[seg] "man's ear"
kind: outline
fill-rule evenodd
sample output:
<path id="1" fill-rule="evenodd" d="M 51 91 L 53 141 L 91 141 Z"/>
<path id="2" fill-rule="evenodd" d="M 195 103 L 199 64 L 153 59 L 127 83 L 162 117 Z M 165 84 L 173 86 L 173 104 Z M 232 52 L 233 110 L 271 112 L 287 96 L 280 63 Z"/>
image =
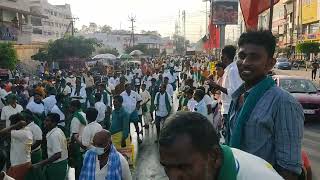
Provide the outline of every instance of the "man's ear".
<path id="1" fill-rule="evenodd" d="M 269 58 L 268 60 L 267 67 L 268 72 L 269 71 L 274 67 L 276 63 L 276 59 L 272 57 L 273 58 Z"/>

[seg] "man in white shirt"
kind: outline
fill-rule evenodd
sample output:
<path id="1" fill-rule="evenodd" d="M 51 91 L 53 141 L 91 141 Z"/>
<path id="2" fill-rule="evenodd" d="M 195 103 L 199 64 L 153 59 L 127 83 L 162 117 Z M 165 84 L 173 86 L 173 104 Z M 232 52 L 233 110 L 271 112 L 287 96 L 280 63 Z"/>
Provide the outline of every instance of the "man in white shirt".
<path id="1" fill-rule="evenodd" d="M 86 147 L 86 149 L 90 149 L 93 148 L 93 138 L 96 133 L 101 131 L 102 129 L 102 127 L 96 120 L 98 116 L 98 111 L 94 108 L 88 108 L 88 110 L 86 112 L 86 117 L 89 124 L 84 128 L 82 138 L 82 145 Z"/>
<path id="2" fill-rule="evenodd" d="M 155 97 L 154 102 L 154 103 L 156 110 L 155 114 L 156 114 L 155 120 L 157 133 L 157 138 L 156 143 L 158 142 L 160 133 L 160 124 L 164 122 L 167 117 L 170 113 L 172 109 L 172 101 L 171 97 L 166 91 L 166 86 L 167 85 L 163 84 L 160 86 L 159 93 L 158 91 Z"/>
<path id="3" fill-rule="evenodd" d="M 33 139 L 33 143 L 31 149 L 31 158 L 32 164 L 34 164 L 40 162 L 42 159 L 41 142 L 42 144 L 42 131 L 38 125 L 34 123 L 33 118 L 34 118 L 32 113 L 30 110 L 26 110 L 22 112 L 22 114 L 24 117 L 28 125 L 27 126 L 32 133 Z"/>
<path id="4" fill-rule="evenodd" d="M 85 82 L 83 83 L 85 83 L 87 88 L 89 87 L 93 87 L 94 85 L 94 79 L 90 71 L 88 71 L 88 72 L 83 74 L 83 77 Z"/>
<path id="5" fill-rule="evenodd" d="M 170 96 L 172 100 L 173 98 L 174 91 L 173 88 L 171 84 L 169 84 L 169 78 L 168 77 L 164 77 L 164 83 L 166 86 L 166 91 Z"/>
<path id="6" fill-rule="evenodd" d="M 50 112 L 53 107 L 57 102 L 56 97 L 56 91 L 54 87 L 50 87 L 48 91 L 48 97 L 47 97 L 43 100 L 45 112 L 45 116 L 46 115 Z"/>
<path id="7" fill-rule="evenodd" d="M 79 100 L 72 100 L 70 104 L 70 110 L 73 115 L 71 122 L 70 129 L 71 143 L 74 147 L 74 151 L 72 152 L 71 157 L 74 161 L 75 172 L 76 180 L 79 176 L 81 171 L 82 163 L 82 153 L 84 150 L 80 148 L 80 144 L 77 142 L 81 142 L 82 136 L 83 131 L 86 125 L 88 124 L 86 119 L 86 115 L 85 113 L 81 111 L 81 104 Z"/>
<path id="8" fill-rule="evenodd" d="M 117 74 L 115 72 L 114 76 L 109 78 L 108 81 L 108 87 L 112 90 L 110 91 L 114 91 L 114 90 L 116 86 L 116 84 L 117 86 L 119 82 L 119 78 L 117 78 Z"/>
<path id="9" fill-rule="evenodd" d="M 8 175 L 15 179 L 24 179 L 24 178 L 28 172 L 31 167 L 31 148 L 33 141 L 32 133 L 26 125 L 27 125 L 25 121 L 24 122 L 24 117 L 19 114 L 15 114 L 10 117 L 11 126 L 7 128 L 0 130 L 0 137 L 8 136 L 11 138 L 10 157 L 11 166 L 8 171 Z"/>
<path id="10" fill-rule="evenodd" d="M 6 126 L 4 127 L 9 127 L 10 125 L 10 121 L 9 119 L 12 115 L 17 114 L 23 111 L 23 107 L 21 105 L 17 104 L 17 99 L 16 95 L 12 94 L 11 94 L 6 97 L 8 105 L 2 108 L 1 117 L 1 121 L 5 121 L 6 122 Z"/>
<path id="11" fill-rule="evenodd" d="M 74 100 L 78 99 L 84 108 L 85 104 L 87 96 L 86 90 L 86 86 L 85 84 L 81 84 L 81 79 L 78 77 L 76 81 L 76 85 L 75 88 L 72 89 L 71 98 Z"/>
<path id="12" fill-rule="evenodd" d="M 132 180 L 131 174 L 127 160 L 117 151 L 111 140 L 111 135 L 109 131 L 105 130 L 101 130 L 101 131 L 95 134 L 93 140 L 93 148 L 85 154 L 83 168 L 81 172 L 80 179 L 83 180 L 92 179 L 100 180 L 111 179 Z"/>
<path id="13" fill-rule="evenodd" d="M 135 126 L 136 131 L 138 135 L 138 142 L 140 143 L 142 142 L 139 136 L 140 133 L 139 128 L 138 121 L 139 123 L 138 111 L 140 107 L 140 103 L 142 100 L 141 96 L 136 92 L 132 90 L 131 84 L 127 83 L 125 86 L 125 88 L 126 90 L 120 94 L 123 98 L 123 107 L 127 113 L 128 112 L 130 115 L 130 122 L 133 122 Z"/>
<path id="14" fill-rule="evenodd" d="M 221 91 L 221 101 L 222 105 L 221 109 L 221 113 L 223 116 L 225 120 L 226 118 L 228 113 L 232 98 L 232 94 L 240 87 L 243 82 L 239 75 L 238 68 L 235 61 L 234 60 L 236 52 L 236 48 L 234 46 L 230 45 L 229 46 L 225 46 L 223 50 L 222 49 L 222 54 L 221 58 L 222 62 L 226 67 L 224 70 L 224 74 L 222 78 L 222 86 L 218 85 L 216 82 L 210 81 L 209 84 L 212 88 Z"/>
<path id="15" fill-rule="evenodd" d="M 41 93 L 39 89 L 36 89 L 34 93 L 34 99 L 29 102 L 26 107 L 26 109 L 30 110 L 33 113 L 39 116 L 39 117 L 42 116 L 45 110 L 43 101 L 42 100 L 42 95 L 43 97 L 42 91 Z"/>
<path id="16" fill-rule="evenodd" d="M 140 103 L 139 116 L 140 121 L 141 125 L 141 127 L 144 127 L 147 129 L 149 128 L 149 126 L 151 119 L 150 113 L 148 111 L 150 108 L 148 104 L 148 103 L 151 99 L 150 93 L 146 90 L 146 84 L 142 84 L 141 89 L 140 95 L 142 99 L 142 101 Z M 142 115 L 144 120 L 145 125 L 143 126 L 142 123 Z"/>
<path id="17" fill-rule="evenodd" d="M 62 130 L 57 127 L 58 122 L 59 123 L 60 119 L 59 115 L 55 113 L 49 113 L 44 121 L 46 129 L 49 131 L 46 135 L 47 143 L 47 149 L 48 159 L 46 159 L 38 163 L 33 165 L 33 168 L 36 169 L 46 166 L 45 171 L 45 175 L 47 180 L 65 179 L 67 175 L 68 160 L 68 156 L 67 141 L 65 136 Z"/>
<path id="18" fill-rule="evenodd" d="M 106 124 L 105 120 L 107 107 L 103 102 L 101 102 L 102 97 L 101 93 L 96 93 L 95 96 L 95 104 L 94 106 L 98 113 L 96 120 L 96 122 L 100 124 L 101 126 L 105 128 L 107 124 Z"/>
<path id="19" fill-rule="evenodd" d="M 169 180 L 178 179 L 215 180 L 233 179 L 236 180 L 284 180 L 273 168 L 268 162 L 260 158 L 237 149 L 232 148 L 219 144 L 219 139 L 216 132 L 213 127 L 207 119 L 199 113 L 185 112 L 178 112 L 168 118 L 162 131 L 159 140 L 160 162 L 164 167 L 169 178 Z"/>

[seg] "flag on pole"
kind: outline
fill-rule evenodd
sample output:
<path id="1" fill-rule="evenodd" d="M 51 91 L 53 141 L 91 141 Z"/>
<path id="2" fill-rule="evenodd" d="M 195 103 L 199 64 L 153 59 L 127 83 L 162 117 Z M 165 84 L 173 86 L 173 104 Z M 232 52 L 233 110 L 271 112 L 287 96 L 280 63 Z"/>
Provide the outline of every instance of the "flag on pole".
<path id="1" fill-rule="evenodd" d="M 264 11 L 270 8 L 271 2 L 270 0 L 240 0 L 240 4 L 242 12 L 246 27 L 248 29 L 256 30 L 258 26 L 258 16 Z M 278 0 L 274 0 L 273 5 L 277 4 L 280 1 Z"/>

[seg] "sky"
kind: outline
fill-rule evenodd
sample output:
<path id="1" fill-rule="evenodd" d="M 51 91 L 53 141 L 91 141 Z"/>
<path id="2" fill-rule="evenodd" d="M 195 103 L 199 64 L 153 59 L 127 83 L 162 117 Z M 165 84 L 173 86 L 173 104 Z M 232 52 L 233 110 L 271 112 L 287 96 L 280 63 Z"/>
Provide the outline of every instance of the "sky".
<path id="1" fill-rule="evenodd" d="M 76 21 L 76 27 L 80 29 L 82 25 L 89 25 L 89 22 L 94 22 L 100 25 L 108 25 L 115 29 L 124 29 L 129 30 L 131 25 L 129 20 L 129 16 L 133 16 L 136 17 L 136 23 L 133 25 L 136 26 L 136 33 L 142 30 L 151 31 L 158 31 L 163 37 L 170 36 L 174 33 L 175 22 L 179 19 L 179 11 L 186 10 L 186 37 L 193 42 L 195 42 L 205 35 L 206 31 L 206 17 L 205 13 L 206 9 L 206 3 L 201 0 L 88 0 L 48 0 L 49 3 L 54 4 L 70 4 L 72 12 L 75 18 L 76 17 L 80 19 Z M 181 33 L 182 31 L 182 22 L 181 24 Z M 208 11 L 209 9 L 209 3 L 208 4 Z"/>

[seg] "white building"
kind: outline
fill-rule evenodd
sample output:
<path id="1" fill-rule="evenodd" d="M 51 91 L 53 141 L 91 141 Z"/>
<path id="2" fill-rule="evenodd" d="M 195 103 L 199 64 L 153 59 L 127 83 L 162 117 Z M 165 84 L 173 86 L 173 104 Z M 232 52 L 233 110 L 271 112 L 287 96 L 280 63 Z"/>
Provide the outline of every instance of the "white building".
<path id="1" fill-rule="evenodd" d="M 37 17 L 44 17 L 38 13 L 32 12 L 30 10 L 29 1 L 27 0 L 1 0 L 0 3 L 0 42 L 1 40 L 8 41 L 16 41 L 20 44 L 26 43 L 30 41 L 30 36 L 32 29 L 31 22 L 31 18 L 32 16 Z"/>
<path id="2" fill-rule="evenodd" d="M 50 4 L 47 0 L 30 0 L 30 11 L 32 12 L 41 14 L 47 17 L 47 18 L 32 17 L 31 22 L 33 27 L 32 38 L 32 42 L 47 42 L 50 40 L 55 40 L 64 36 L 67 30 L 71 31 L 71 26 L 72 16 L 71 9 L 69 4 L 61 5 L 54 5 Z"/>
<path id="3" fill-rule="evenodd" d="M 109 34 L 105 33 L 92 33 L 88 34 L 78 34 L 87 38 L 94 38 L 103 43 L 105 47 L 111 48 L 115 48 L 117 49 L 119 53 L 124 53 L 126 47 L 130 46 L 130 43 L 132 46 L 132 42 L 130 42 L 131 36 L 131 34 L 117 34 L 113 33 Z M 150 34 L 135 34 L 134 37 L 135 37 L 134 44 L 137 45 L 145 45 L 149 49 L 154 48 L 161 49 L 161 47 L 163 43 L 161 36 Z"/>

